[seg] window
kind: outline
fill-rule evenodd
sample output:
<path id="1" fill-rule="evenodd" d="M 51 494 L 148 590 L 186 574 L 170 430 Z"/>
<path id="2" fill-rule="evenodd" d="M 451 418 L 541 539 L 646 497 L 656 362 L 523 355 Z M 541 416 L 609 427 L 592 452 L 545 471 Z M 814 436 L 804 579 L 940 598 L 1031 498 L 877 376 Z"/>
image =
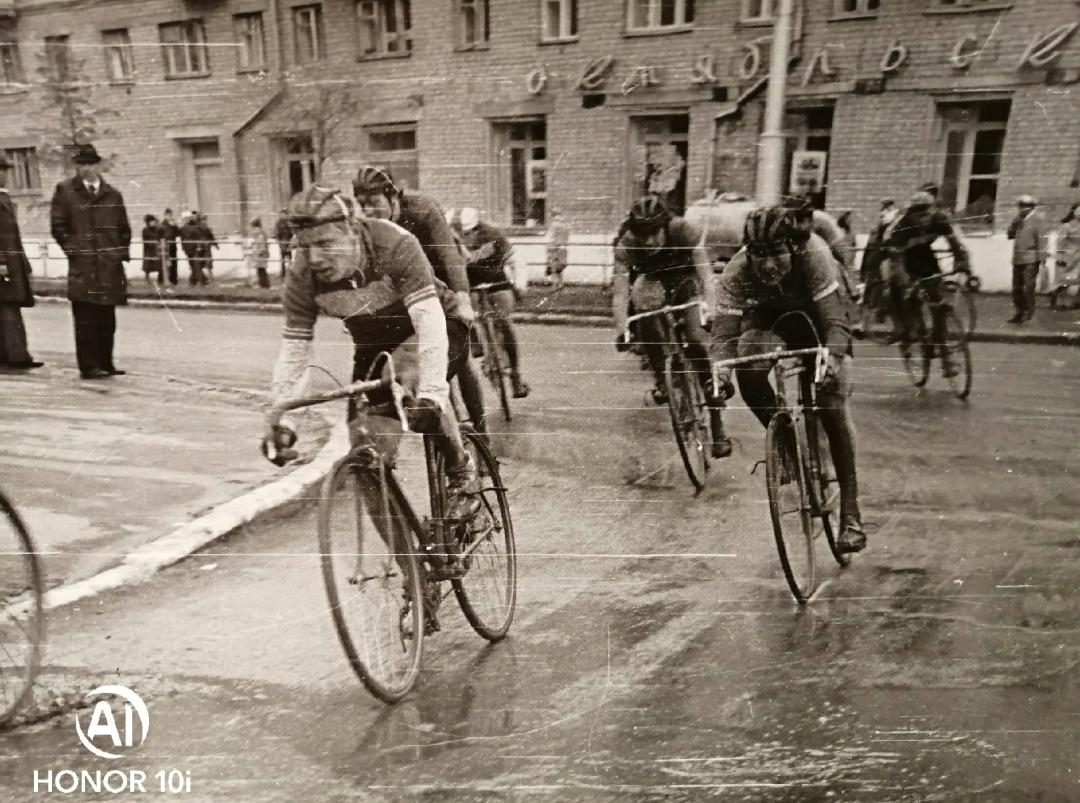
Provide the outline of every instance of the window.
<path id="1" fill-rule="evenodd" d="M 368 148 L 371 163 L 386 166 L 392 173 L 396 184 L 401 187 L 414 190 L 419 189 L 419 178 L 416 128 L 414 124 L 392 126 L 383 126 L 368 129 Z"/>
<path id="2" fill-rule="evenodd" d="M 992 229 L 1001 168 L 1001 161 L 1011 104 L 1007 99 L 966 104 L 944 104 L 939 107 L 939 115 L 944 125 L 944 162 L 939 197 L 944 206 L 954 212 L 959 223 L 966 229 Z"/>
<path id="3" fill-rule="evenodd" d="M 692 24 L 694 19 L 694 0 L 629 0 L 629 10 L 628 29 L 632 31 L 661 30 L 659 29 L 682 27 Z"/>
<path id="4" fill-rule="evenodd" d="M 457 40 L 459 49 L 467 50 L 481 48 L 487 45 L 489 34 L 488 0 L 457 0 Z"/>
<path id="5" fill-rule="evenodd" d="M 128 29 L 116 29 L 101 32 L 106 62 L 107 73 L 110 81 L 115 82 L 124 82 L 132 80 L 134 75 L 134 64 L 132 46 Z"/>
<path id="6" fill-rule="evenodd" d="M 969 10 L 974 11 L 986 9 L 999 9 L 1010 5 L 1011 3 L 1006 0 L 931 0 L 931 8 L 938 10 Z"/>
<path id="7" fill-rule="evenodd" d="M 880 0 L 835 0 L 834 9 L 835 16 L 858 16 L 874 14 L 880 9 Z"/>
<path id="8" fill-rule="evenodd" d="M 321 60 L 324 56 L 323 47 L 322 14 L 320 5 L 313 5 L 293 8 L 293 25 L 295 49 L 295 59 L 297 64 L 306 64 Z"/>
<path id="9" fill-rule="evenodd" d="M 412 48 L 411 31 L 411 17 L 409 0 L 361 0 L 357 4 L 357 9 L 360 56 L 364 58 L 410 54 Z"/>
<path id="10" fill-rule="evenodd" d="M 13 192 L 28 192 L 39 191 L 41 187 L 37 156 L 34 148 L 15 148 L 4 150 L 12 166 L 9 172 L 9 189 Z"/>
<path id="11" fill-rule="evenodd" d="M 280 206 L 284 206 L 293 196 L 314 184 L 316 175 L 316 160 L 312 138 L 310 134 L 298 134 L 277 139 L 277 150 L 280 156 L 280 169 L 278 186 Z"/>
<path id="12" fill-rule="evenodd" d="M 740 19 L 743 22 L 772 22 L 775 10 L 774 5 L 774 0 L 742 0 L 741 16 Z"/>
<path id="13" fill-rule="evenodd" d="M 542 0 L 542 41 L 553 41 L 577 37 L 577 0 Z"/>
<path id="14" fill-rule="evenodd" d="M 263 24 L 263 16 L 261 12 L 234 15 L 234 28 L 238 54 L 237 67 L 239 71 L 256 70 L 263 68 L 266 63 L 265 42 Z"/>
<path id="15" fill-rule="evenodd" d="M 21 62 L 19 55 L 18 43 L 14 39 L 14 34 L 5 32 L 0 43 L 0 82 L 7 85 L 25 83 Z"/>
<path id="16" fill-rule="evenodd" d="M 510 225 L 532 227 L 546 225 L 546 122 L 542 119 L 492 125 L 496 153 L 497 187 L 497 201 L 500 212 Z"/>
<path id="17" fill-rule="evenodd" d="M 687 183 L 686 179 L 689 150 L 689 114 L 636 117 L 631 118 L 631 131 L 633 138 L 634 157 L 631 162 L 633 191 L 634 197 L 652 193 L 659 194 L 676 214 L 682 214 L 686 204 Z"/>
<path id="18" fill-rule="evenodd" d="M 166 77 L 184 77 L 206 75 L 210 72 L 204 25 L 201 20 L 188 20 L 183 22 L 163 24 L 159 26 L 160 39 L 163 49 L 164 70 Z"/>
<path id="19" fill-rule="evenodd" d="M 65 83 L 71 80 L 72 73 L 71 54 L 69 36 L 65 35 L 45 36 L 45 54 L 51 80 Z"/>
<path id="20" fill-rule="evenodd" d="M 819 106 L 803 109 L 790 110 L 784 117 L 785 147 L 784 186 L 789 194 L 809 197 L 817 208 L 825 209 L 827 192 L 829 161 L 834 113 L 833 106 Z"/>

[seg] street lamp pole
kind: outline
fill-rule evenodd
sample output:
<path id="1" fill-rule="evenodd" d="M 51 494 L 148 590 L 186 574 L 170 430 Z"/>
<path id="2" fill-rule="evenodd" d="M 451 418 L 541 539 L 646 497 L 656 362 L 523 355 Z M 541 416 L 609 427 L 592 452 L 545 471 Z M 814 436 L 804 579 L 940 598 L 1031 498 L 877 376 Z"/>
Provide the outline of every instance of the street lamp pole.
<path id="1" fill-rule="evenodd" d="M 785 152 L 785 138 L 783 130 L 787 75 L 791 40 L 794 0 L 777 0 L 778 6 L 774 22 L 774 32 L 767 89 L 764 125 L 759 144 L 757 179 L 757 200 L 760 205 L 774 205 L 780 202 L 782 195 L 782 183 Z"/>

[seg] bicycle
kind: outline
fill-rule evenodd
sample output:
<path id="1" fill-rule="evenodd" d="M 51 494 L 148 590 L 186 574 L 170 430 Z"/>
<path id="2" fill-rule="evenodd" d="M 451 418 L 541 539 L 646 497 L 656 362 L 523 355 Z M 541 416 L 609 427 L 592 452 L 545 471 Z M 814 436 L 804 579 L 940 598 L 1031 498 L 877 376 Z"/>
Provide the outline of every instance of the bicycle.
<path id="1" fill-rule="evenodd" d="M 949 356 L 958 370 L 951 377 L 946 370 L 946 378 L 957 397 L 963 401 L 970 393 L 972 385 L 972 361 L 966 328 L 961 322 L 946 294 L 958 292 L 948 287 L 956 282 L 944 282 L 938 301 L 932 300 L 926 285 L 943 280 L 939 274 L 912 281 L 905 295 L 904 313 L 907 344 L 901 342 L 901 353 L 906 373 L 914 386 L 918 388 L 924 387 L 928 381 L 932 360 L 939 356 L 946 369 L 945 356 Z M 941 309 L 944 320 L 944 343 L 931 342 L 933 327 L 927 325 L 925 310 L 929 309 L 932 322 L 936 311 Z M 919 350 L 919 357 L 914 356 L 911 350 L 911 340 Z"/>
<path id="2" fill-rule="evenodd" d="M 888 344 L 892 344 L 894 336 L 889 328 L 883 328 L 893 320 L 888 281 L 874 281 L 865 285 L 859 301 L 859 339 L 872 340 Z M 964 281 L 954 277 L 959 274 L 943 274 L 942 283 L 942 296 L 951 298 L 951 304 L 959 319 L 965 332 L 969 337 L 974 331 L 978 320 L 977 307 L 974 297 L 980 284 L 978 277 L 970 276 Z"/>
<path id="3" fill-rule="evenodd" d="M 470 626 L 483 638 L 496 643 L 507 635 L 516 609 L 517 567 L 513 527 L 507 495 L 494 457 L 472 427 L 461 426 L 462 437 L 477 463 L 484 486 L 474 494 L 481 502 L 478 513 L 466 522 L 447 518 L 445 464 L 432 435 L 422 435 L 431 516 L 423 519 L 414 510 L 395 473 L 392 459 L 379 448 L 377 437 L 361 422 L 359 441 L 334 466 L 321 484 L 318 512 L 318 533 L 322 574 L 337 635 L 351 665 L 368 691 L 387 704 L 399 701 L 411 690 L 419 675 L 424 639 L 441 629 L 437 613 L 449 584 Z M 356 413 L 361 419 L 375 415 L 366 395 L 380 389 L 391 387 L 404 432 L 409 432 L 402 406 L 403 389 L 392 380 L 368 380 L 283 403 L 272 408 L 275 415 L 340 399 L 357 399 Z M 376 516 L 372 499 L 380 506 Z"/>
<path id="4" fill-rule="evenodd" d="M 505 421 L 509 423 L 512 419 L 510 403 L 512 392 L 509 360 L 501 343 L 495 322 L 496 313 L 488 296 L 489 291 L 497 285 L 493 283 L 483 283 L 470 288 L 476 296 L 476 326 L 474 331 L 479 339 L 479 348 L 483 355 L 482 371 L 495 390 L 499 398 Z"/>
<path id="5" fill-rule="evenodd" d="M 625 342 L 630 342 L 630 325 L 636 321 L 651 317 L 658 318 L 660 342 L 664 349 L 664 374 L 667 391 L 667 404 L 680 455 L 688 476 L 695 488 L 695 493 L 700 493 L 705 487 L 710 466 L 708 456 L 711 441 L 708 411 L 705 393 L 697 376 L 690 366 L 691 361 L 682 324 L 675 313 L 693 308 L 703 311 L 704 305 L 699 300 L 679 305 L 667 306 L 628 317 L 624 336 Z"/>
<path id="6" fill-rule="evenodd" d="M 43 572 L 38 555 L 26 525 L 9 499 L 0 490 L 0 519 L 3 523 L 0 545 L 0 725 L 7 723 L 27 700 L 40 667 L 41 647 L 44 635 L 43 592 Z"/>
<path id="7" fill-rule="evenodd" d="M 766 482 L 772 526 L 783 572 L 792 595 L 800 605 L 807 604 L 817 587 L 815 542 L 824 534 L 833 557 L 842 568 L 850 564 L 850 556 L 838 550 L 834 523 L 839 519 L 839 484 L 827 434 L 822 424 L 816 401 L 816 389 L 823 377 L 828 355 L 827 348 L 820 347 L 777 351 L 720 361 L 713 363 L 714 378 L 721 369 L 775 360 L 772 372 L 776 395 L 776 410 L 766 431 Z M 797 379 L 798 389 L 795 404 L 789 404 L 785 380 Z M 793 514 L 798 520 L 790 526 L 796 530 L 788 535 L 785 517 Z"/>

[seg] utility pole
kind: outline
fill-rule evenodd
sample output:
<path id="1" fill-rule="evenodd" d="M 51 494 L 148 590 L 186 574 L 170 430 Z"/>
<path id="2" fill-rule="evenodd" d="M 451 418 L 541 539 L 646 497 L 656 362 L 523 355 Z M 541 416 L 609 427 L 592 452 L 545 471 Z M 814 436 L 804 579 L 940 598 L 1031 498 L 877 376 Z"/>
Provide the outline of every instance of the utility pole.
<path id="1" fill-rule="evenodd" d="M 783 130 L 788 65 L 792 34 L 794 0 L 777 0 L 778 7 L 774 21 L 774 32 L 767 89 L 764 126 L 759 143 L 757 178 L 757 200 L 760 205 L 774 205 L 780 202 L 783 194 L 782 182 L 785 153 L 785 138 Z"/>

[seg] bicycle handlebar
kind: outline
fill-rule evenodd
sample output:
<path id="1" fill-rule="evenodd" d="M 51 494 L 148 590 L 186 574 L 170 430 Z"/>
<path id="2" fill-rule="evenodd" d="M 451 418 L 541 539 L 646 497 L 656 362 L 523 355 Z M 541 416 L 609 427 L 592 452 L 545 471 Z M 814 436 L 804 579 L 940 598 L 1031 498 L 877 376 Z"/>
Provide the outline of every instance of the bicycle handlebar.
<path id="1" fill-rule="evenodd" d="M 702 301 L 697 300 L 679 305 L 666 306 L 653 310 L 627 317 L 625 332 L 626 338 L 629 339 L 630 333 L 629 327 L 634 322 L 649 317 L 663 314 L 667 314 L 695 307 L 699 308 L 702 318 L 702 324 L 704 327 L 704 313 L 707 305 Z"/>
<path id="2" fill-rule="evenodd" d="M 824 346 L 810 348 L 787 350 L 779 349 L 761 354 L 716 361 L 712 365 L 712 371 L 714 386 L 718 384 L 720 370 L 748 364 L 814 355 L 816 355 L 815 366 L 815 382 L 820 383 L 824 376 L 824 370 L 829 354 L 828 349 Z"/>
<path id="3" fill-rule="evenodd" d="M 389 379 L 381 379 L 362 381 L 352 383 L 343 387 L 319 393 L 279 402 L 271 407 L 271 412 L 279 416 L 287 412 L 302 408 L 321 404 L 341 399 L 354 397 L 386 387 L 390 387 L 394 383 Z"/>

